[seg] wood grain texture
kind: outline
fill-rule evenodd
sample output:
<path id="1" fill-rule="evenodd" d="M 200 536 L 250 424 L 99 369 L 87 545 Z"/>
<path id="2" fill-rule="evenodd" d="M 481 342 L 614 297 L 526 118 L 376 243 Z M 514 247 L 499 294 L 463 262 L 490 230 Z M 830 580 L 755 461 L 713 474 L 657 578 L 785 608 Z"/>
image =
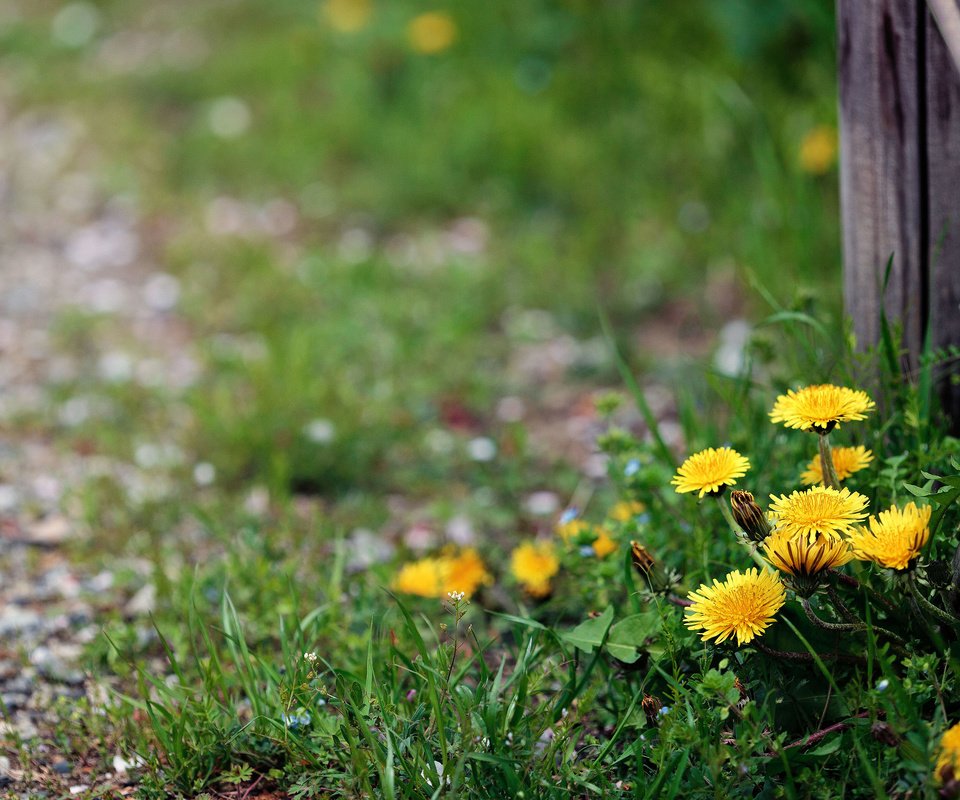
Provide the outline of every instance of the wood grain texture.
<path id="1" fill-rule="evenodd" d="M 920 104 L 918 96 L 917 19 L 916 0 L 838 0 L 840 125 L 841 155 L 840 182 L 843 230 L 844 299 L 859 345 L 868 347 L 879 340 L 881 301 L 890 319 L 902 323 L 906 348 L 915 355 L 921 346 L 923 317 L 922 278 Z M 882 291 L 884 269 L 893 254 L 893 268 L 885 295 Z"/>
<path id="2" fill-rule="evenodd" d="M 926 47 L 926 121 L 929 211 L 928 230 L 930 257 L 929 271 L 931 336 L 934 347 L 941 348 L 950 345 L 960 346 L 960 74 L 947 46 L 932 17 L 928 17 Z M 956 427 L 960 427 L 960 386 L 950 386 L 949 375 L 957 372 L 957 364 L 942 373 L 941 398 Z"/>
<path id="3" fill-rule="evenodd" d="M 928 7 L 955 66 L 960 72 L 960 5 L 957 4 L 957 0 L 926 0 Z"/>
<path id="4" fill-rule="evenodd" d="M 841 160 L 840 178 L 843 221 L 844 299 L 860 348 L 872 346 L 880 340 L 880 309 L 902 326 L 906 371 L 915 374 L 929 324 L 933 347 L 960 346 L 960 72 L 924 0 L 838 0 L 838 24 Z M 960 386 L 951 386 L 950 376 L 958 371 L 954 365 L 940 370 L 941 394 L 956 431 L 960 431 Z M 894 264 L 885 294 L 882 289 L 885 266 L 892 254 Z M 956 17 L 942 1 L 937 19 Z"/>

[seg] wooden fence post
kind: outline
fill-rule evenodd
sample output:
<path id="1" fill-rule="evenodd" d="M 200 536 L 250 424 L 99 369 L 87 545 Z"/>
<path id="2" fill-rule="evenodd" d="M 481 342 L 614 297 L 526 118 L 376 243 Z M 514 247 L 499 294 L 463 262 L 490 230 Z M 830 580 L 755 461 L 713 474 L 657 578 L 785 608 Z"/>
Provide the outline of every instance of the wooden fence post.
<path id="1" fill-rule="evenodd" d="M 840 183 L 843 225 L 844 299 L 860 347 L 879 342 L 881 303 L 889 318 L 902 324 L 907 370 L 916 370 L 928 325 L 933 347 L 960 346 L 960 65 L 955 63 L 925 0 L 838 0 L 838 51 L 841 151 Z M 960 387 L 949 379 L 958 372 L 953 362 L 941 371 L 940 395 L 956 429 L 960 429 Z M 957 0 L 931 0 L 943 25 L 943 14 L 954 15 Z M 892 254 L 893 266 L 885 295 L 882 291 L 883 272 Z"/>

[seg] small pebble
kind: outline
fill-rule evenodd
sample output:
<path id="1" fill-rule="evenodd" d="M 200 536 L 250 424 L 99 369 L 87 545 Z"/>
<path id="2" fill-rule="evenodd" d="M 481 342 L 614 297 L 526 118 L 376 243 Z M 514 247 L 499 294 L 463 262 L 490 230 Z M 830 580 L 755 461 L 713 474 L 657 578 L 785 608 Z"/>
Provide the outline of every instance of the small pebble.
<path id="1" fill-rule="evenodd" d="M 30 695 L 26 693 L 18 692 L 5 692 L 0 695 L 0 701 L 8 711 L 14 711 L 25 707 L 29 701 Z"/>
<path id="2" fill-rule="evenodd" d="M 30 609 L 14 605 L 9 605 L 0 612 L 0 638 L 17 633 L 21 633 L 39 628 L 42 620 L 39 613 Z"/>

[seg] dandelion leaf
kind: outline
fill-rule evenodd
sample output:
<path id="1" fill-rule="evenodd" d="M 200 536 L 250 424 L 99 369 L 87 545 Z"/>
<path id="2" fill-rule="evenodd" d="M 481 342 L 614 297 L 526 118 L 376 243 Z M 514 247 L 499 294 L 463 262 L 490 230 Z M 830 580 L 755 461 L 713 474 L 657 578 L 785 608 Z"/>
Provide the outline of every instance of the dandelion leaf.
<path id="1" fill-rule="evenodd" d="M 629 616 L 614 624 L 611 628 L 604 648 L 614 657 L 625 663 L 633 663 L 641 656 L 641 651 L 648 640 L 656 635 L 660 626 L 660 617 L 658 611 L 648 611 Z"/>
<path id="2" fill-rule="evenodd" d="M 604 642 L 613 621 L 614 613 L 612 606 L 608 606 L 599 616 L 588 619 L 570 631 L 563 634 L 562 639 L 566 642 L 580 649 L 590 653 Z"/>

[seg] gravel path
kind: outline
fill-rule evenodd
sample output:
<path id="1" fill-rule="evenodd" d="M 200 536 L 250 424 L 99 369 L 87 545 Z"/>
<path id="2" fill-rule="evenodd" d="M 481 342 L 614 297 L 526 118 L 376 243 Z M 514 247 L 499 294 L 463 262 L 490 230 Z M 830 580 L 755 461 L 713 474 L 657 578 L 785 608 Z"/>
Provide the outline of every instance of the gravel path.
<path id="1" fill-rule="evenodd" d="M 100 635 L 99 613 L 113 607 L 135 614 L 149 610 L 149 592 L 131 600 L 117 585 L 113 568 L 98 570 L 77 563 L 85 534 L 82 509 L 71 493 L 92 475 L 106 474 L 132 488 L 147 478 L 134 465 L 116 462 L 80 448 L 66 449 L 51 432 L 77 427 L 95 414 L 109 414 L 109 406 L 96 392 L 97 382 L 137 381 L 150 386 L 183 386 L 197 371 L 184 346 L 183 328 L 172 314 L 180 290 L 176 279 L 154 269 L 144 251 L 141 222 L 133 199 L 107 194 L 98 184 L 96 155 L 80 123 L 59 113 L 19 112 L 0 98 L 0 701 L 0 796 L 33 797 L 40 791 L 81 797 L 104 784 L 123 787 L 125 765 L 121 758 L 108 765 L 62 759 L 51 743 L 51 732 L 64 718 L 54 710 L 63 697 L 76 708 L 101 709 L 106 697 L 103 685 L 78 666 L 83 647 Z M 81 348 L 57 330 L 58 321 L 71 315 L 98 317 L 96 336 Z M 149 565 L 123 565 L 146 573 Z M 91 391 L 74 392 L 77 386 L 92 386 Z"/>

